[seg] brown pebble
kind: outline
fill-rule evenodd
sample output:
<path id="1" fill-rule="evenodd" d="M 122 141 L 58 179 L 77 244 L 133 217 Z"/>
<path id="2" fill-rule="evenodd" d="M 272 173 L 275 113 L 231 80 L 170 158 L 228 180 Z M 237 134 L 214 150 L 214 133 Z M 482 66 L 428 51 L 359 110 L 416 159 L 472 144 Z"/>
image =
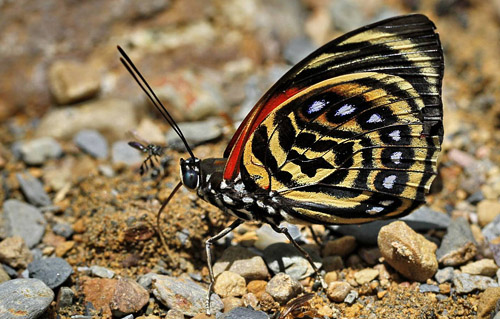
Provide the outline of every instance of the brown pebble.
<path id="1" fill-rule="evenodd" d="M 291 299 L 295 297 L 302 291 L 302 287 L 300 283 L 292 278 L 288 274 L 282 273 L 278 273 L 269 281 L 266 288 L 266 292 L 270 294 L 274 299 L 281 304 L 284 304 Z"/>
<path id="2" fill-rule="evenodd" d="M 327 295 L 330 300 L 336 302 L 343 302 L 346 297 L 350 291 L 351 291 L 352 287 L 349 283 L 345 282 L 338 281 L 334 282 L 331 282 L 328 287 L 327 290 Z"/>
<path id="3" fill-rule="evenodd" d="M 242 296 L 243 305 L 246 307 L 250 306 L 251 307 L 254 309 L 256 309 L 258 305 L 258 299 L 255 294 L 251 293 L 248 293 Z"/>
<path id="4" fill-rule="evenodd" d="M 100 83 L 99 74 L 96 69 L 84 64 L 73 61 L 57 61 L 49 68 L 49 84 L 51 92 L 59 104 L 66 104 L 91 97 L 97 93 L 100 87 Z"/>
<path id="5" fill-rule="evenodd" d="M 82 218 L 80 219 L 78 219 L 74 224 L 73 222 L 73 226 L 72 226 L 75 233 L 79 234 L 84 233 L 86 229 L 86 224 L 85 226 L 86 221 Z"/>
<path id="6" fill-rule="evenodd" d="M 337 272 L 333 271 L 332 271 L 325 274 L 324 279 L 327 285 L 330 283 L 338 280 L 338 276 Z"/>
<path id="7" fill-rule="evenodd" d="M 438 286 L 439 288 L 440 293 L 445 294 L 449 294 L 451 291 L 451 285 L 448 283 L 443 283 Z"/>
<path id="8" fill-rule="evenodd" d="M 485 226 L 494 220 L 496 216 L 500 214 L 500 202 L 496 200 L 490 200 L 486 199 L 478 203 L 477 208 L 477 212 L 478 222 L 479 226 L 483 227 Z"/>
<path id="9" fill-rule="evenodd" d="M 354 236 L 345 236 L 343 237 L 329 241 L 326 243 L 323 249 L 323 256 L 329 256 L 338 255 L 343 257 L 348 255 L 354 251 L 356 247 L 356 240 Z"/>
<path id="10" fill-rule="evenodd" d="M 244 278 L 238 274 L 228 271 L 224 271 L 217 277 L 214 286 L 214 292 L 223 297 L 232 297 L 241 296 L 246 293 L 246 283 Z"/>
<path id="11" fill-rule="evenodd" d="M 327 256 L 323 258 L 323 269 L 328 272 L 330 272 L 336 270 L 340 270 L 344 268 L 344 264 L 342 259 L 340 256 L 336 255 L 334 256 Z"/>
<path id="12" fill-rule="evenodd" d="M 66 241 L 60 244 L 55 248 L 55 252 L 56 256 L 61 257 L 63 257 L 69 251 L 74 247 L 75 243 L 74 241 Z"/>
<path id="13" fill-rule="evenodd" d="M 413 280 L 423 282 L 432 277 L 438 268 L 438 264 L 435 253 L 437 246 L 433 243 L 429 241 L 409 227 L 407 224 L 401 221 L 395 221 L 381 228 L 378 237 L 378 245 L 382 255 L 391 266 L 406 277 Z"/>
<path id="14" fill-rule="evenodd" d="M 226 297 L 222 299 L 222 301 L 224 305 L 224 312 L 227 312 L 233 309 L 238 307 L 243 306 L 243 302 L 241 298 L 234 297 L 230 296 L 232 297 Z"/>
<path id="15" fill-rule="evenodd" d="M 249 282 L 247 286 L 247 291 L 256 295 L 257 296 L 261 296 L 259 295 L 266 291 L 265 290 L 267 285 L 267 281 L 261 280 L 253 280 Z"/>
<path id="16" fill-rule="evenodd" d="M 0 262 L 4 263 L 8 265 L 13 268 L 26 268 L 29 263 L 33 260 L 33 256 L 31 252 L 27 246 L 23 238 L 19 236 L 12 236 L 14 237 L 9 237 L 0 242 Z"/>
<path id="17" fill-rule="evenodd" d="M 490 318 L 492 313 L 495 309 L 497 303 L 500 298 L 500 287 L 490 287 L 485 290 L 481 295 L 478 305 L 477 314 L 477 318 L 481 319 L 485 319 Z"/>
<path id="18" fill-rule="evenodd" d="M 374 269 L 370 269 L 369 268 L 358 271 L 354 275 L 355 279 L 358 284 L 362 285 L 366 283 L 370 282 L 376 278 L 379 274 L 378 270 Z"/>
<path id="19" fill-rule="evenodd" d="M 378 292 L 377 293 L 377 297 L 378 299 L 382 299 L 388 292 L 387 290 L 383 290 Z"/>
<path id="20" fill-rule="evenodd" d="M 492 277 L 495 275 L 498 268 L 494 260 L 485 258 L 471 263 L 469 263 L 461 267 L 460 268 L 463 273 L 465 273 L 473 275 L 480 275 Z"/>

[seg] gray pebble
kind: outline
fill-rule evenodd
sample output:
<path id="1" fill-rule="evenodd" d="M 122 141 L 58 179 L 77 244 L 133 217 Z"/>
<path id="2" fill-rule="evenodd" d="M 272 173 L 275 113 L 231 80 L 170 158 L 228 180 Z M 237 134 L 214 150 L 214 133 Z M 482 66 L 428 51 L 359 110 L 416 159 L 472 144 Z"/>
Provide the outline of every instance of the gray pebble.
<path id="1" fill-rule="evenodd" d="M 94 130 L 85 129 L 78 132 L 74 137 L 73 141 L 83 152 L 87 153 L 92 156 L 99 159 L 103 159 L 107 158 L 108 154 L 108 144 L 106 139 L 98 131 Z"/>
<path id="2" fill-rule="evenodd" d="M 30 249 L 40 242 L 45 231 L 46 221 L 40 210 L 33 206 L 14 199 L 9 199 L 4 202 L 3 207 L 3 217 L 6 227 L 8 236 L 21 236 Z"/>
<path id="3" fill-rule="evenodd" d="M 476 242 L 473 236 L 468 222 L 462 216 L 453 220 L 452 221 L 447 229 L 447 232 L 442 241 L 440 246 L 436 252 L 436 256 L 439 262 L 440 263 L 446 266 L 454 266 L 462 264 L 472 259 L 475 255 L 477 251 Z"/>
<path id="4" fill-rule="evenodd" d="M 301 284 L 290 276 L 284 273 L 278 273 L 269 281 L 266 287 L 266 292 L 271 295 L 274 299 L 281 304 L 285 304 L 287 302 L 291 299 L 295 297 L 301 292 L 303 288 Z"/>
<path id="5" fill-rule="evenodd" d="M 185 245 L 190 236 L 190 234 L 189 229 L 185 228 L 180 231 L 176 232 L 176 235 L 179 240 L 183 246 L 184 245 Z"/>
<path id="6" fill-rule="evenodd" d="M 71 306 L 73 304 L 73 300 L 75 295 L 72 289 L 68 287 L 61 287 L 59 290 L 57 297 L 56 305 L 56 309 L 59 309 Z"/>
<path id="7" fill-rule="evenodd" d="M 98 166 L 98 169 L 101 174 L 107 177 L 111 177 L 110 178 L 115 176 L 115 172 L 112 167 L 112 166 L 106 164 L 102 164 Z"/>
<path id="8" fill-rule="evenodd" d="M 41 165 L 48 159 L 60 157 L 62 154 L 62 148 L 58 142 L 54 138 L 50 137 L 43 137 L 29 141 L 24 141 L 17 145 L 21 157 L 24 162 L 29 165 Z"/>
<path id="9" fill-rule="evenodd" d="M 250 308 L 241 307 L 237 307 L 224 314 L 219 317 L 221 319 L 239 319 L 243 318 L 248 319 L 269 319 L 268 315 L 262 311 L 257 311 Z"/>
<path id="10" fill-rule="evenodd" d="M 486 238 L 489 242 L 490 241 L 494 239 L 499 236 L 500 236 L 500 215 L 497 215 L 494 220 L 488 224 L 482 229 L 482 233 Z"/>
<path id="11" fill-rule="evenodd" d="M 58 223 L 54 225 L 52 229 L 54 233 L 68 239 L 72 236 L 74 232 L 72 226 L 68 224 L 64 223 Z"/>
<path id="12" fill-rule="evenodd" d="M 63 259 L 58 257 L 54 257 L 34 261 L 28 265 L 29 276 L 32 278 L 40 279 L 48 286 L 53 289 L 58 287 L 61 285 L 69 278 L 73 271 L 71 266 Z"/>
<path id="13" fill-rule="evenodd" d="M 356 238 L 357 242 L 371 245 L 375 242 L 377 242 L 378 233 L 383 226 L 387 225 L 396 220 L 402 220 L 411 228 L 418 232 L 424 232 L 433 229 L 444 229 L 448 227 L 450 223 L 450 217 L 446 214 L 433 210 L 426 206 L 422 206 L 409 215 L 399 219 L 393 219 L 376 221 L 360 225 L 345 225 L 329 226 L 331 229 L 344 235 L 351 235 Z"/>
<path id="14" fill-rule="evenodd" d="M 130 315 L 127 315 L 121 318 L 122 319 L 134 319 L 134 315 L 132 314 L 128 314 Z"/>
<path id="15" fill-rule="evenodd" d="M 5 319 L 18 318 L 35 319 L 42 315 L 54 299 L 54 292 L 41 281 L 37 279 L 13 279 L 0 284 L 0 318 Z M 9 312 L 5 311 L 1 311 L 9 308 Z M 13 314 L 23 314 L 23 316 L 15 315 Z"/>
<path id="16" fill-rule="evenodd" d="M 455 291 L 459 294 L 464 294 L 469 293 L 473 291 L 478 290 L 482 291 L 490 287 L 498 287 L 498 283 L 496 281 L 489 277 L 477 275 L 471 275 L 463 273 L 455 274 L 453 279 L 453 283 L 455 287 Z"/>
<path id="17" fill-rule="evenodd" d="M 137 278 L 137 282 L 144 288 L 149 291 L 151 289 L 153 278 L 158 275 L 158 274 L 151 272 L 140 276 Z"/>
<path id="18" fill-rule="evenodd" d="M 183 133 L 188 142 L 191 147 L 205 143 L 219 138 L 222 134 L 221 124 L 219 119 L 209 119 L 209 120 L 194 122 L 188 122 L 180 123 L 179 127 Z M 176 133 L 172 129 L 167 132 L 166 137 L 166 142 L 169 148 L 177 150 L 185 150 L 185 146 Z"/>
<path id="19" fill-rule="evenodd" d="M 359 296 L 357 291 L 355 290 L 351 290 L 348 294 L 344 300 L 344 302 L 350 305 L 351 305 L 355 302 L 358 297 Z"/>
<path id="20" fill-rule="evenodd" d="M 269 272 L 263 258 L 259 255 L 241 246 L 231 246 L 225 250 L 223 254 L 213 266 L 214 275 L 216 276 L 224 271 L 230 271 L 244 277 L 247 281 L 259 279 L 267 279 L 269 276 Z"/>
<path id="21" fill-rule="evenodd" d="M 429 284 L 421 284 L 419 288 L 419 290 L 421 293 L 430 292 L 435 293 L 439 293 L 439 291 L 440 291 L 438 286 Z"/>
<path id="22" fill-rule="evenodd" d="M 112 146 L 112 161 L 114 164 L 121 163 L 128 165 L 133 165 L 141 163 L 143 160 L 142 153 L 139 151 L 129 146 L 127 141 L 116 141 Z"/>
<path id="23" fill-rule="evenodd" d="M 1 264 L 1 266 L 9 276 L 11 278 L 17 278 L 18 275 L 16 270 L 13 268 L 7 265 L 3 264 Z"/>
<path id="24" fill-rule="evenodd" d="M 153 295 L 163 304 L 169 308 L 177 309 L 187 316 L 193 316 L 201 312 L 205 312 L 205 305 L 207 293 L 207 290 L 196 283 L 190 280 L 183 278 L 177 278 L 168 276 L 158 275 L 154 277 L 152 288 L 153 287 Z M 211 303 L 211 312 L 214 313 L 223 309 L 223 304 L 219 296 L 215 294 L 211 294 L 210 305 Z"/>
<path id="25" fill-rule="evenodd" d="M 445 282 L 450 282 L 453 280 L 454 274 L 454 268 L 452 267 L 446 267 L 442 269 L 440 269 L 438 270 L 435 275 L 435 278 L 438 283 L 441 284 Z"/>
<path id="26" fill-rule="evenodd" d="M 300 280 L 312 275 L 314 271 L 307 260 L 293 245 L 285 243 L 276 243 L 269 246 L 264 250 L 263 255 L 268 267 L 276 274 L 282 272 L 286 273 L 296 280 Z M 306 248 L 318 269 L 322 266 L 322 261 L 318 254 L 313 250 L 309 250 Z"/>
<path id="27" fill-rule="evenodd" d="M 28 202 L 36 206 L 47 206 L 53 204 L 50 198 L 43 188 L 43 184 L 36 178 L 31 175 L 32 174 L 26 173 L 22 174 L 18 173 L 16 175 L 18 182 L 19 180 L 21 190 Z"/>
<path id="28" fill-rule="evenodd" d="M 108 278 L 110 279 L 114 277 L 115 276 L 115 272 L 111 270 L 101 266 L 94 265 L 90 267 L 91 274 L 94 276 L 102 278 Z"/>

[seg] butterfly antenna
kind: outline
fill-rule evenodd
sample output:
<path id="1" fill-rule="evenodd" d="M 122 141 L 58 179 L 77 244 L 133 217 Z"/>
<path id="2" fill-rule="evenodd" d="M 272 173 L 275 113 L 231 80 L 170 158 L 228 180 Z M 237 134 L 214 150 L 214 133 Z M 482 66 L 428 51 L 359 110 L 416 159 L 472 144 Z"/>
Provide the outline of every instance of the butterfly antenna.
<path id="1" fill-rule="evenodd" d="M 120 60 L 125 67 L 148 97 L 153 104 L 163 117 L 177 134 L 185 145 L 186 149 L 191 157 L 195 159 L 194 154 L 182 132 L 175 121 L 159 99 L 146 80 L 142 75 L 126 53 L 120 46 L 116 46 L 121 55 Z"/>

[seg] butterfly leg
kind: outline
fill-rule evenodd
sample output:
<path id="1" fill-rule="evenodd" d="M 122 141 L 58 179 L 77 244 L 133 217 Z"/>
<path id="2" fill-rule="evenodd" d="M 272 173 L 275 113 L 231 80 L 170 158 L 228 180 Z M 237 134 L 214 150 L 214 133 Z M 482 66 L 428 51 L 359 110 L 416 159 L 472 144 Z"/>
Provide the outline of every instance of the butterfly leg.
<path id="1" fill-rule="evenodd" d="M 302 254 L 308 261 L 312 267 L 317 277 L 320 282 L 323 289 L 327 289 L 327 286 L 324 280 L 320 274 L 318 269 L 314 263 L 311 257 L 293 238 L 286 227 L 280 227 L 276 225 L 272 224 L 270 224 L 271 226 L 276 232 L 285 234 L 285 235 L 289 240 Z"/>
<path id="2" fill-rule="evenodd" d="M 231 224 L 226 228 L 220 232 L 216 235 L 210 238 L 206 242 L 206 246 L 207 262 L 209 271 L 210 281 L 206 303 L 206 311 L 207 315 L 210 315 L 210 299 L 213 287 L 215 280 L 212 267 L 212 252 L 211 248 L 214 242 L 226 236 L 230 232 L 236 228 L 245 221 L 241 219 L 237 219 Z"/>
<path id="3" fill-rule="evenodd" d="M 313 238 L 314 242 L 320 247 L 322 247 L 322 245 L 321 241 L 320 241 L 318 236 L 314 230 L 312 226 L 308 226 L 309 229 Z"/>

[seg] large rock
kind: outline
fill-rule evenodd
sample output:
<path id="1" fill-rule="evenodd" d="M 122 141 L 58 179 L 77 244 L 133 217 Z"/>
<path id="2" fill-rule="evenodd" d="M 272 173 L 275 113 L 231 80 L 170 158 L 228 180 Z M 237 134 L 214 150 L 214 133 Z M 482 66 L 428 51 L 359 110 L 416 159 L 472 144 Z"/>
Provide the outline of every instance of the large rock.
<path id="1" fill-rule="evenodd" d="M 34 319 L 40 317 L 50 305 L 54 298 L 54 292 L 41 281 L 37 279 L 13 279 L 0 284 L 0 318 L 5 319 L 17 319 L 21 318 L 30 319 Z"/>

